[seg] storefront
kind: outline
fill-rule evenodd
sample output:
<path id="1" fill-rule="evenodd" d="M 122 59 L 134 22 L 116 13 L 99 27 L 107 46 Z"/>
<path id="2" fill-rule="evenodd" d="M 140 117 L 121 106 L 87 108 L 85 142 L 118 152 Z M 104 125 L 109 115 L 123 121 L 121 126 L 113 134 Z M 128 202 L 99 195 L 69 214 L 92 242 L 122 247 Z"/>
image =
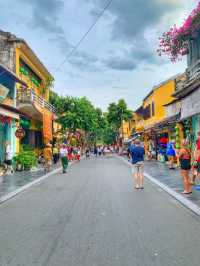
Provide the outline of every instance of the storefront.
<path id="1" fill-rule="evenodd" d="M 180 118 L 180 114 L 167 118 L 162 121 L 158 123 L 153 125 L 152 127 L 145 131 L 144 137 L 145 141 L 145 147 L 147 154 L 151 154 L 151 158 L 156 159 L 163 162 L 167 160 L 166 154 L 167 144 L 169 141 L 174 143 L 178 145 L 179 141 L 179 128 L 177 132 L 177 124 Z"/>
<path id="2" fill-rule="evenodd" d="M 5 158 L 5 147 L 6 143 L 9 143 L 11 147 L 12 153 L 14 155 L 16 151 L 16 140 L 15 133 L 19 119 L 19 114 L 17 109 L 13 107 L 8 106 L 1 104 L 0 105 L 0 164 L 2 164 L 4 162 Z"/>
<path id="3" fill-rule="evenodd" d="M 200 96 L 200 88 L 199 88 L 194 91 L 188 95 L 184 97 L 181 101 L 182 101 L 181 116 L 181 122 L 182 120 L 184 138 L 186 138 L 190 141 L 191 147 L 193 150 L 194 148 L 196 143 L 198 130 L 199 132 L 200 130 L 200 106 L 199 102 Z"/>
<path id="4" fill-rule="evenodd" d="M 13 157 L 16 151 L 16 140 L 15 133 L 18 123 L 20 117 L 20 113 L 18 109 L 16 107 L 16 83 L 19 83 L 24 85 L 24 83 L 19 80 L 14 73 L 13 73 L 2 65 L 0 63 L 0 164 L 4 163 L 5 157 L 5 147 L 6 143 L 9 143 L 13 155 Z"/>
<path id="5" fill-rule="evenodd" d="M 34 147 L 34 149 L 39 150 L 43 148 L 43 144 L 42 127 L 42 122 L 38 121 L 37 123 L 34 121 L 30 119 L 26 118 L 22 118 L 21 120 L 20 118 L 20 125 L 23 129 L 25 133 L 25 136 L 22 138 L 20 143 L 23 145 Z"/>

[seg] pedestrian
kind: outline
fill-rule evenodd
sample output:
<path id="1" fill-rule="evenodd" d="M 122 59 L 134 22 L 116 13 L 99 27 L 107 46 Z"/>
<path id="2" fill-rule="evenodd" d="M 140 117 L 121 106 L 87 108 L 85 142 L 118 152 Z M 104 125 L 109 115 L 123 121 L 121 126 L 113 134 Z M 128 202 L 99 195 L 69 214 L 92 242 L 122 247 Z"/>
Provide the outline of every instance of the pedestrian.
<path id="1" fill-rule="evenodd" d="M 97 158 L 98 152 L 98 150 L 96 146 L 94 148 L 94 154 Z"/>
<path id="2" fill-rule="evenodd" d="M 183 179 L 184 191 L 181 193 L 186 194 L 190 194 L 192 193 L 192 189 L 190 179 L 189 172 L 190 174 L 191 164 L 191 153 L 189 149 L 188 148 L 188 142 L 187 140 L 183 140 L 181 144 L 181 148 L 178 154 L 179 159 L 180 163 L 181 173 Z"/>
<path id="3" fill-rule="evenodd" d="M 79 147 L 78 146 L 77 151 L 76 158 L 79 163 L 81 159 L 81 151 Z"/>
<path id="4" fill-rule="evenodd" d="M 135 140 L 134 145 L 131 145 L 130 147 L 130 151 L 132 160 L 133 168 L 133 176 L 135 185 L 135 189 L 144 189 L 144 177 L 143 173 L 144 169 L 144 159 L 145 151 L 143 147 L 141 145 L 140 140 Z"/>
<path id="5" fill-rule="evenodd" d="M 197 166 L 197 175 L 199 179 L 200 177 L 200 130 L 198 133 L 198 136 L 196 144 L 194 158 L 196 162 Z"/>
<path id="6" fill-rule="evenodd" d="M 43 151 L 43 155 L 45 163 L 44 164 L 44 168 L 45 172 L 49 172 L 52 164 L 52 156 L 53 158 L 52 150 L 52 146 L 49 142 L 48 145 L 47 143 Z"/>
<path id="7" fill-rule="evenodd" d="M 12 164 L 12 151 L 11 146 L 9 141 L 7 141 L 5 145 L 5 164 L 6 174 L 8 174 L 13 173 Z"/>
<path id="8" fill-rule="evenodd" d="M 102 150 L 100 146 L 98 148 L 98 155 L 101 156 L 102 152 Z"/>
<path id="9" fill-rule="evenodd" d="M 73 151 L 74 151 L 72 147 L 69 147 L 68 150 L 68 159 L 70 162 L 73 161 L 74 157 L 73 156 Z"/>
<path id="10" fill-rule="evenodd" d="M 86 158 L 87 160 L 90 156 L 90 149 L 88 148 L 86 148 Z"/>
<path id="11" fill-rule="evenodd" d="M 169 163 L 169 169 L 175 169 L 174 166 L 175 159 L 176 155 L 176 152 L 175 151 L 173 142 L 168 142 L 167 146 L 166 153 Z"/>
<path id="12" fill-rule="evenodd" d="M 60 155 L 63 171 L 63 173 L 66 173 L 68 165 L 68 150 L 66 145 L 64 144 L 63 144 L 60 150 Z"/>
<path id="13" fill-rule="evenodd" d="M 55 166 L 58 162 L 59 158 L 59 150 L 57 145 L 55 144 L 53 148 L 53 159 Z"/>
<path id="14" fill-rule="evenodd" d="M 153 158 L 153 154 L 154 146 L 152 140 L 149 140 L 148 144 L 147 145 L 147 157 L 148 161 L 151 161 Z"/>

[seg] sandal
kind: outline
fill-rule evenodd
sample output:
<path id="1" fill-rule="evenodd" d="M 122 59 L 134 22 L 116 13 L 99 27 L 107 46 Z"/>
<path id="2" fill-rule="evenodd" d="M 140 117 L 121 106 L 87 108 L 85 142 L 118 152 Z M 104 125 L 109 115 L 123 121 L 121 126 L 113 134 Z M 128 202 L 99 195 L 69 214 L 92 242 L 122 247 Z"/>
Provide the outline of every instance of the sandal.
<path id="1" fill-rule="evenodd" d="M 192 194 L 192 191 L 190 192 L 183 191 L 182 194 L 186 194 L 187 195 L 188 194 Z"/>

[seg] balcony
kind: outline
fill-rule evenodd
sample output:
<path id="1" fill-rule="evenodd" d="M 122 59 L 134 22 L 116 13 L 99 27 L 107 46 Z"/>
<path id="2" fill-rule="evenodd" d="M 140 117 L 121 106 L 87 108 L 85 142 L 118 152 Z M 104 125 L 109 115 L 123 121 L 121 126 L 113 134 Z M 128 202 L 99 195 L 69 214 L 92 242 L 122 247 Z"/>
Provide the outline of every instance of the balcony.
<path id="1" fill-rule="evenodd" d="M 180 78 L 176 80 L 176 89 L 174 93 L 173 94 L 174 97 L 180 99 L 188 95 L 194 91 L 195 89 L 199 88 L 200 84 L 200 73 L 196 72 L 196 75 L 194 76 L 191 75 L 190 69 L 187 69 L 185 74 Z"/>
<path id="2" fill-rule="evenodd" d="M 56 110 L 54 106 L 49 103 L 43 98 L 39 96 L 31 89 L 29 89 L 21 87 L 17 89 L 17 104 L 19 109 L 29 115 L 38 120 L 41 120 L 42 122 L 42 115 L 45 109 L 54 114 L 56 113 Z"/>

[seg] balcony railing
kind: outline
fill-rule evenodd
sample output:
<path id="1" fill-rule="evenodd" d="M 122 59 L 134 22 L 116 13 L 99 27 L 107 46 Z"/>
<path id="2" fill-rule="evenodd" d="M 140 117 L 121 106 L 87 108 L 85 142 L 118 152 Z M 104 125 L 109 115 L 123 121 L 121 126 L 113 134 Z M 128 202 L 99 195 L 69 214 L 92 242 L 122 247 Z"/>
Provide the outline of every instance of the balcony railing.
<path id="1" fill-rule="evenodd" d="M 187 70 L 180 78 L 176 79 L 176 91 L 180 91 L 183 90 L 186 85 L 190 80 L 190 74 L 188 70 L 187 68 Z"/>
<path id="2" fill-rule="evenodd" d="M 56 113 L 56 108 L 45 100 L 45 99 L 39 96 L 31 89 L 23 88 L 21 88 L 17 90 L 17 101 L 20 103 L 35 103 L 41 107 L 41 108 L 45 108 L 49 110 L 50 112 L 55 113 Z"/>

